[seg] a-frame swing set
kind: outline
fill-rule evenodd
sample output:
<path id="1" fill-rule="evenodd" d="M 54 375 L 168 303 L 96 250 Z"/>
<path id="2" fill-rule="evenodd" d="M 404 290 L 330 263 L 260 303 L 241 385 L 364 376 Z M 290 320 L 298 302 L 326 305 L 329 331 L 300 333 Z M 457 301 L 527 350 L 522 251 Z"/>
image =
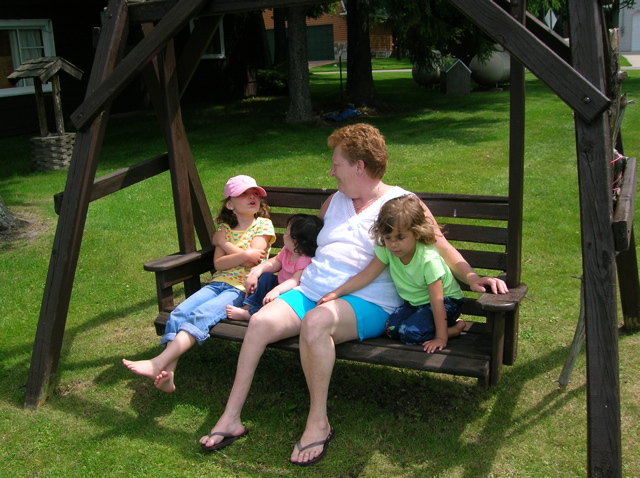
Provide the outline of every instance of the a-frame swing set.
<path id="1" fill-rule="evenodd" d="M 180 98 L 224 14 L 322 2 L 303 0 L 163 0 L 130 3 L 125 0 L 109 0 L 84 103 L 70 117 L 78 131 L 64 194 L 58 206 L 60 214 L 48 271 L 28 379 L 25 406 L 36 409 L 53 391 L 84 226 L 90 202 L 165 171 L 170 170 L 180 252 L 196 251 L 196 234 L 202 246 L 210 245 L 213 222 L 181 119 Z M 590 476 L 622 476 L 616 304 L 616 269 L 625 321 L 637 327 L 640 308 L 638 272 L 632 224 L 635 189 L 635 160 L 630 161 L 625 172 L 627 187 L 614 206 L 611 191 L 611 166 L 614 146 L 623 153 L 619 122 L 622 109 L 616 47 L 612 56 L 602 17 L 602 0 L 568 0 L 571 47 L 526 13 L 526 1 L 484 0 L 448 0 L 499 43 L 512 55 L 510 139 L 510 212 L 521 216 L 524 145 L 524 67 L 531 71 L 574 111 L 582 236 L 583 282 L 587 358 L 588 468 Z M 143 75 L 167 144 L 167 152 L 96 180 L 95 175 L 111 103 L 135 76 Z M 128 27 L 139 23 L 145 37 L 124 57 Z M 173 39 L 193 19 L 195 25 L 184 49 L 177 58 Z M 187 291 L 200 285 L 184 283 Z"/>

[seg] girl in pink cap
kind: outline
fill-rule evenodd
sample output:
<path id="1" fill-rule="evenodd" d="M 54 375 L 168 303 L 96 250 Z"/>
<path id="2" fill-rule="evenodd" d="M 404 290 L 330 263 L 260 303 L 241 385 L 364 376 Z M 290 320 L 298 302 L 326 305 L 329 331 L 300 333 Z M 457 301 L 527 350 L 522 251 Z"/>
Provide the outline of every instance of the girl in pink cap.
<path id="1" fill-rule="evenodd" d="M 213 237 L 215 247 L 213 265 L 216 270 L 210 283 L 186 299 L 170 314 L 161 343 L 165 348 L 160 354 L 149 360 L 132 361 L 123 359 L 123 364 L 135 373 L 151 378 L 158 389 L 167 392 L 175 391 L 174 374 L 179 357 L 196 343 L 202 344 L 209 336 L 209 329 L 226 317 L 226 307 L 230 305 L 241 306 L 245 295 L 245 279 L 250 269 L 260 263 L 267 257 L 271 245 L 275 239 L 275 231 L 269 216 L 269 209 L 264 199 L 266 193 L 251 176 L 239 175 L 228 180 L 224 188 L 224 198 L 217 221 L 217 229 Z"/>

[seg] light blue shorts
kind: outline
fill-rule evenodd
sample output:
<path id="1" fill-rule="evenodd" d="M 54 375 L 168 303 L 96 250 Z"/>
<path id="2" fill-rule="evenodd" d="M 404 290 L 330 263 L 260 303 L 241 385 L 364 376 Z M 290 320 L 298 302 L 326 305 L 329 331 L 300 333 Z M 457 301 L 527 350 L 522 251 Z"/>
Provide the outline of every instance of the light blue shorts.
<path id="1" fill-rule="evenodd" d="M 350 295 L 340 297 L 350 304 L 355 314 L 357 322 L 358 335 L 360 340 L 381 336 L 384 331 L 384 327 L 389 315 L 382 307 L 355 296 Z M 297 290 L 290 290 L 279 296 L 278 298 L 285 301 L 294 311 L 302 321 L 307 312 L 316 307 L 317 303 L 309 299 L 301 292 Z"/>

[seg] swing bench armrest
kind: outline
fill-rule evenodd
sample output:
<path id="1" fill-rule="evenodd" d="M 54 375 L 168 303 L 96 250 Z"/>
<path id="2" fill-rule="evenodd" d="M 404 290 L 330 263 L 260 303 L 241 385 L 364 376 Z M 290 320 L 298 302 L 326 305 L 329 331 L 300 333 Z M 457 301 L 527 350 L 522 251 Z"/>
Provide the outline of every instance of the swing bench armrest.
<path id="1" fill-rule="evenodd" d="M 208 247 L 189 253 L 176 253 L 149 261 L 144 264 L 144 270 L 153 272 L 166 271 L 189 264 L 203 261 L 208 261 L 210 265 L 210 270 L 213 269 L 213 254 L 215 250 L 215 246 L 208 246 Z"/>
<path id="2" fill-rule="evenodd" d="M 510 288 L 508 293 L 504 294 L 483 293 L 477 300 L 477 305 L 483 310 L 489 312 L 509 312 L 515 310 L 524 298 L 528 290 L 528 285 L 521 283 L 520 285 L 514 288 Z"/>

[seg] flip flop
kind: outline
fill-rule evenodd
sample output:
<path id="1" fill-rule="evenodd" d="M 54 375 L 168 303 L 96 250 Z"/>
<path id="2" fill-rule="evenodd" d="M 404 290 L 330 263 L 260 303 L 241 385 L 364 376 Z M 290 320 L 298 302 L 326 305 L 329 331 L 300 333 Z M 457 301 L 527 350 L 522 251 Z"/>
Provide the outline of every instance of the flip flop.
<path id="1" fill-rule="evenodd" d="M 324 456 L 328 447 L 329 443 L 333 438 L 334 434 L 334 429 L 332 427 L 328 436 L 324 440 L 318 441 L 302 447 L 300 440 L 296 445 L 299 453 L 309 448 L 321 445 L 323 445 L 322 451 L 319 455 L 312 459 L 306 462 L 290 462 L 296 465 L 304 467 L 312 465 L 320 461 Z"/>
<path id="2" fill-rule="evenodd" d="M 215 432 L 208 434 L 208 437 L 217 436 L 222 436 L 223 440 L 218 443 L 211 446 L 206 446 L 202 444 L 203 451 L 214 451 L 222 449 L 231 444 L 237 440 L 247 435 L 249 430 L 245 427 L 244 432 L 238 435 L 232 435 L 228 433 L 222 432 Z"/>

